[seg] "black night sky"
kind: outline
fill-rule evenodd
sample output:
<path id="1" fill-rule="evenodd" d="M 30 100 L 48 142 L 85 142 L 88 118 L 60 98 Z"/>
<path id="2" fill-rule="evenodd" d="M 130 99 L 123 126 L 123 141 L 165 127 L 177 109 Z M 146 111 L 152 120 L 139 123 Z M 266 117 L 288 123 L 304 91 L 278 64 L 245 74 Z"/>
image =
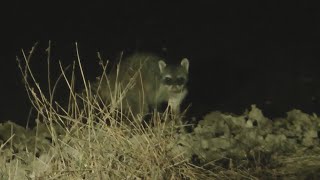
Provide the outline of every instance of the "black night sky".
<path id="1" fill-rule="evenodd" d="M 46 64 L 44 51 L 51 39 L 53 66 L 59 59 L 64 65 L 71 64 L 75 59 L 75 42 L 78 42 L 80 53 L 88 75 L 93 77 L 98 75 L 99 70 L 96 52 L 100 52 L 105 59 L 113 58 L 122 51 L 131 52 L 137 49 L 159 53 L 163 47 L 167 48 L 167 56 L 178 61 L 183 57 L 187 57 L 190 61 L 190 71 L 189 94 L 185 103 L 191 103 L 190 113 L 200 116 L 209 111 L 220 110 L 224 112 L 241 113 L 252 104 L 256 104 L 269 117 L 282 116 L 291 109 L 297 108 L 309 113 L 320 113 L 320 73 L 319 69 L 320 51 L 320 8 L 314 4 L 300 3 L 264 3 L 246 4 L 242 1 L 212 1 L 207 3 L 180 1 L 182 2 L 146 1 L 124 1 L 109 4 L 103 1 L 92 1 L 69 3 L 59 3 L 55 1 L 44 1 L 36 3 L 31 3 L 27 1 L 12 1 L 1 6 L 5 9 L 1 13 L 1 51 L 0 55 L 1 89 L 1 96 L 0 121 L 10 120 L 20 122 L 26 121 L 30 105 L 21 80 L 22 78 L 16 62 L 16 55 L 21 56 L 21 48 L 29 50 L 35 42 L 39 43 L 32 66 L 40 78 L 46 79 Z"/>

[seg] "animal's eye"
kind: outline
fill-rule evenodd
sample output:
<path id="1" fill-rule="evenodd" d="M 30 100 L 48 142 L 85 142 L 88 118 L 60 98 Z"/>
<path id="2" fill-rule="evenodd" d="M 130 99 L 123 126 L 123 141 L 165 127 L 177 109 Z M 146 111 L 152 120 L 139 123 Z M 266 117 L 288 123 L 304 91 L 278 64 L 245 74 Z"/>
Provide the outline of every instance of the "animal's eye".
<path id="1" fill-rule="evenodd" d="M 181 77 L 179 77 L 179 79 L 178 77 L 176 81 L 177 85 L 183 85 L 185 82 L 185 78 Z"/>
<path id="2" fill-rule="evenodd" d="M 165 77 L 163 81 L 164 83 L 164 84 L 168 85 L 172 85 L 173 83 L 173 82 L 172 78 L 168 77 Z"/>

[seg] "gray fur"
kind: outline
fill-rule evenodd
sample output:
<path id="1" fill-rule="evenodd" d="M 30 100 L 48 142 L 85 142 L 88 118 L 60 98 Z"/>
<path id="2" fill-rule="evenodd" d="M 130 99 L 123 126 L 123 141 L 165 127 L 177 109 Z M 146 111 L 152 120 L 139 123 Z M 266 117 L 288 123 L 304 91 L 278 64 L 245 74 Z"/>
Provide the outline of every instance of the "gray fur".
<path id="1" fill-rule="evenodd" d="M 125 97 L 117 106 L 121 107 L 127 110 L 130 108 L 134 115 L 147 113 L 151 110 L 156 109 L 162 102 L 166 102 L 176 114 L 180 112 L 180 105 L 187 93 L 186 85 L 188 78 L 189 61 L 185 58 L 181 61 L 180 65 L 173 66 L 166 64 L 164 60 L 156 55 L 143 53 L 137 53 L 123 60 L 118 68 L 118 72 L 115 70 L 108 75 L 109 86 L 106 79 L 103 80 L 98 92 L 102 100 L 107 104 L 111 102 L 116 88 L 120 87 L 121 91 L 128 88 Z M 114 84 L 118 81 L 118 85 Z"/>

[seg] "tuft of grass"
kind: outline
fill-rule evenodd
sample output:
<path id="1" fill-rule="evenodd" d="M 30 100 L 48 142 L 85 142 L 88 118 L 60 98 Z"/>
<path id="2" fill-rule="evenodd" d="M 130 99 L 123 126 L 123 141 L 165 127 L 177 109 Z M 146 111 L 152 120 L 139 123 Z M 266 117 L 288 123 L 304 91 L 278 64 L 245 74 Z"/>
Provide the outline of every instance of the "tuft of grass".
<path id="1" fill-rule="evenodd" d="M 169 110 L 161 114 L 155 112 L 151 118 L 152 125 L 144 125 L 140 116 L 135 117 L 123 109 L 121 103 L 130 87 L 134 86 L 134 81 L 123 88 L 116 80 L 115 90 L 110 92 L 111 102 L 105 103 L 98 93 L 99 88 L 106 88 L 102 85 L 102 79 L 108 79 L 106 72 L 108 61 L 104 64 L 99 52 L 98 56 L 103 72 L 100 79 L 96 83 L 97 89 L 92 88 L 93 84 L 87 81 L 76 42 L 76 48 L 77 60 L 71 66 L 65 67 L 59 61 L 60 75 L 53 84 L 50 74 L 50 62 L 51 46 L 49 41 L 47 64 L 48 90 L 45 92 L 38 82 L 31 67 L 31 62 L 37 43 L 28 54 L 22 49 L 22 59 L 17 58 L 29 99 L 37 112 L 37 124 L 35 128 L 34 141 L 31 141 L 33 149 L 29 149 L 29 155 L 11 161 L 6 173 L 8 179 L 17 179 L 24 177 L 35 179 L 207 179 L 218 178 L 219 175 L 192 164 L 190 158 L 186 157 L 183 148 L 179 148 L 177 129 L 182 129 L 181 125 L 170 119 Z M 67 106 L 55 101 L 59 83 L 65 83 L 68 91 Z M 76 92 L 75 87 L 76 83 L 81 83 L 85 86 L 83 92 Z M 45 137 L 51 141 L 44 146 L 41 139 L 44 132 L 49 134 Z M 82 82 L 75 82 L 76 72 L 80 73 Z M 112 87 L 108 83 L 107 87 Z M 71 68 L 71 76 L 69 71 Z"/>

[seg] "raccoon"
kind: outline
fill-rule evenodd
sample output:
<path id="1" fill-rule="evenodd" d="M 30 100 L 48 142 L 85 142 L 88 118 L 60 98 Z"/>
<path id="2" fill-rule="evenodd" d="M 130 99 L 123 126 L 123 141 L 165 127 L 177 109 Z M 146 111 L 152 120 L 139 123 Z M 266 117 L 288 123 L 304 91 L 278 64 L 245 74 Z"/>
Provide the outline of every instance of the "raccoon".
<path id="1" fill-rule="evenodd" d="M 109 73 L 96 90 L 104 102 L 108 103 L 120 98 L 122 100 L 118 104 L 118 106 L 131 111 L 134 116 L 138 114 L 144 115 L 152 110 L 157 110 L 162 103 L 166 103 L 173 114 L 180 114 L 180 105 L 187 94 L 187 90 L 186 85 L 188 81 L 189 64 L 189 60 L 185 58 L 182 59 L 179 65 L 169 65 L 161 58 L 153 54 L 145 53 L 136 53 L 124 59 L 123 61 L 119 63 L 117 68 Z M 124 96 L 118 93 L 123 91 Z M 119 98 L 115 98 L 116 95 Z"/>

